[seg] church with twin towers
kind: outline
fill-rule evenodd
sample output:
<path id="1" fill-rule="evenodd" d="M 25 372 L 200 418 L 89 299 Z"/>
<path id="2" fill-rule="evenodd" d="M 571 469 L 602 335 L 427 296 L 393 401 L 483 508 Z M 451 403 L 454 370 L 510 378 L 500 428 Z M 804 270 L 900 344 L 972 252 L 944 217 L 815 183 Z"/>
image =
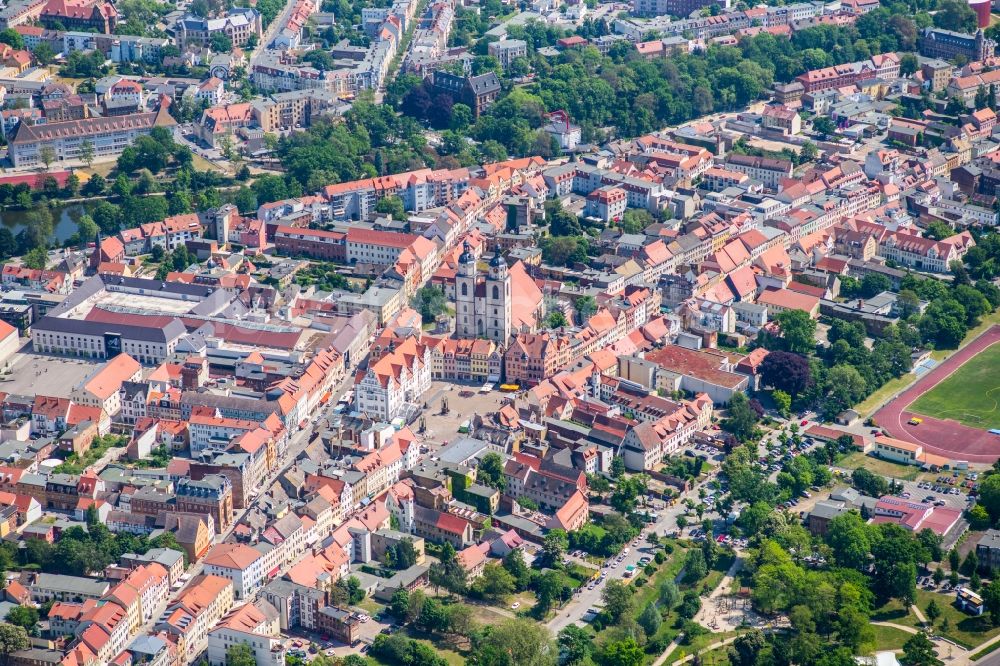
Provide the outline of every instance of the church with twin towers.
<path id="1" fill-rule="evenodd" d="M 467 241 L 459 258 L 458 273 L 456 277 L 456 335 L 460 338 L 487 338 L 504 347 L 508 344 L 512 329 L 511 280 L 507 264 L 498 249 L 490 260 L 486 274 L 481 274 L 478 269 L 477 260 Z"/>

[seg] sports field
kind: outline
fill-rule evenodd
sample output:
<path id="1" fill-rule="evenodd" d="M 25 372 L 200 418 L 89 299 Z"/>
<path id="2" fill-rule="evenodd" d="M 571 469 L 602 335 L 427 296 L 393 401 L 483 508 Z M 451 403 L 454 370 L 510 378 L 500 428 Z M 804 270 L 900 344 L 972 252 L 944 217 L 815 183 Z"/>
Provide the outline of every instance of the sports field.
<path id="1" fill-rule="evenodd" d="M 950 419 L 970 427 L 980 429 L 1000 428 L 1000 344 L 993 344 L 963 364 L 955 372 L 918 398 L 908 406 L 907 411 L 939 419 Z"/>

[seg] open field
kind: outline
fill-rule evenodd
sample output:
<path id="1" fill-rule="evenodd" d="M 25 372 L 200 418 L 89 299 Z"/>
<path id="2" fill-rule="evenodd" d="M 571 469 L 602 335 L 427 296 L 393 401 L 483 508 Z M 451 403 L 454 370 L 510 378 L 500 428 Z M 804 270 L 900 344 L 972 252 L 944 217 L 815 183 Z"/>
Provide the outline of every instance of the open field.
<path id="1" fill-rule="evenodd" d="M 925 394 L 932 393 L 936 387 L 946 382 L 966 364 L 972 361 L 977 368 L 976 357 L 1000 341 L 1000 326 L 993 325 L 972 342 L 953 354 L 891 400 L 873 416 L 875 423 L 895 437 L 922 445 L 925 452 L 941 456 L 951 460 L 961 460 L 973 463 L 993 463 L 1000 454 L 1000 437 L 990 433 L 981 425 L 973 427 L 952 419 L 945 420 L 925 415 L 922 423 L 913 426 L 908 422 L 918 414 L 909 408 Z M 974 389 L 963 386 L 962 391 L 984 393 L 988 390 L 976 385 Z M 992 389 L 995 380 L 987 382 Z"/>
<path id="2" fill-rule="evenodd" d="M 873 628 L 875 632 L 875 651 L 894 650 L 901 649 L 903 645 L 912 635 L 900 629 L 893 627 L 875 625 Z"/>
<path id="3" fill-rule="evenodd" d="M 918 379 L 914 373 L 909 373 L 899 378 L 891 379 L 854 408 L 864 417 L 870 416 L 888 398 L 904 389 Z M 996 324 L 1000 324 L 1000 309 L 984 317 L 979 326 L 969 330 L 962 344 L 966 344 L 990 327 Z M 931 353 L 932 358 L 939 362 L 949 357 L 956 350 L 938 350 Z"/>
<path id="4" fill-rule="evenodd" d="M 917 479 L 919 474 L 918 468 L 876 458 L 858 451 L 849 454 L 837 462 L 837 466 L 849 469 L 863 468 L 880 475 L 906 481 L 912 481 Z"/>
<path id="5" fill-rule="evenodd" d="M 1000 365 L 1000 344 L 994 344 L 967 361 L 951 375 L 915 400 L 909 407 L 909 411 L 936 418 L 954 420 L 971 427 L 983 429 L 1000 428 L 1000 373 L 996 373 Z"/>

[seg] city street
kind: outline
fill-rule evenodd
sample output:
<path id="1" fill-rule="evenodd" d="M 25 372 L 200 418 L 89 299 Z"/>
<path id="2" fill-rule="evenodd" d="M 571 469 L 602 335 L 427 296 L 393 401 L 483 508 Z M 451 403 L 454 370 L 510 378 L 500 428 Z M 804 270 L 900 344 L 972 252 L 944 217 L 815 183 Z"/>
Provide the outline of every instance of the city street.
<path id="1" fill-rule="evenodd" d="M 601 596 L 607 580 L 622 579 L 627 566 L 631 565 L 641 570 L 638 561 L 644 556 L 652 557 L 657 549 L 644 538 L 651 531 L 661 536 L 677 529 L 677 517 L 685 513 L 684 499 L 698 500 L 698 489 L 704 487 L 717 477 L 714 471 L 701 482 L 679 497 L 675 504 L 660 511 L 660 519 L 644 529 L 642 534 L 638 539 L 638 545 L 628 544 L 629 551 L 616 568 L 606 568 L 607 579 L 591 589 L 584 587 L 559 611 L 558 615 L 546 623 L 550 630 L 555 634 L 570 624 L 583 624 L 582 619 L 589 608 L 598 609 L 603 606 Z M 705 517 L 710 519 L 714 514 L 706 511 Z"/>

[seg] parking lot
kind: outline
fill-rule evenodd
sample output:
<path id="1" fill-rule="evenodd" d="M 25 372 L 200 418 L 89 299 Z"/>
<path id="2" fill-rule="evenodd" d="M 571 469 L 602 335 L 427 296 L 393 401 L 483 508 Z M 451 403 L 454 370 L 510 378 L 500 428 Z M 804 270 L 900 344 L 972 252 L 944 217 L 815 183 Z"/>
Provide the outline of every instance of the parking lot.
<path id="1" fill-rule="evenodd" d="M 915 481 L 903 482 L 903 490 L 898 496 L 913 501 L 932 503 L 938 506 L 944 506 L 964 510 L 967 506 L 969 499 L 968 493 L 970 489 L 960 484 L 967 482 L 964 476 L 956 477 L 948 473 L 943 473 L 933 477 L 928 481 Z M 947 483 L 943 480 L 952 480 L 952 483 Z M 969 483 L 976 483 L 972 479 Z"/>
<path id="2" fill-rule="evenodd" d="M 10 361 L 11 373 L 0 377 L 0 390 L 10 394 L 44 395 L 54 397 L 69 397 L 72 390 L 98 368 L 99 360 L 68 358 L 26 352 L 15 354 Z"/>
<path id="3" fill-rule="evenodd" d="M 367 652 L 367 647 L 379 633 L 390 628 L 391 624 L 377 621 L 372 617 L 360 624 L 360 642 L 352 647 L 314 632 L 296 630 L 288 635 L 284 640 L 285 647 L 290 655 L 299 657 L 308 662 L 322 654 L 330 656 L 344 657 L 349 654 L 357 654 L 360 648 Z M 316 652 L 310 652 L 313 644 L 318 648 Z"/>

